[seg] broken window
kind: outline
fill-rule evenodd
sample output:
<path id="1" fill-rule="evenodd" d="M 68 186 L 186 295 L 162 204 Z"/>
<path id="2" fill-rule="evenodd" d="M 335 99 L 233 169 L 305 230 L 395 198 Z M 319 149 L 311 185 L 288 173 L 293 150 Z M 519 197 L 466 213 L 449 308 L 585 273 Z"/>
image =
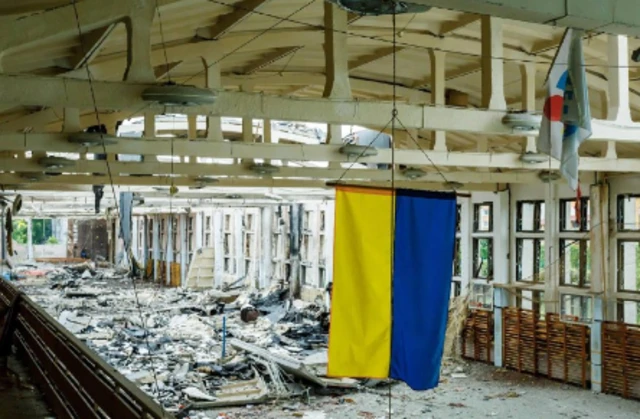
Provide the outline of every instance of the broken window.
<path id="1" fill-rule="evenodd" d="M 541 239 L 530 239 L 518 238 L 516 241 L 516 281 L 539 282 L 544 282 L 545 278 L 545 242 Z"/>
<path id="2" fill-rule="evenodd" d="M 319 213 L 319 228 L 320 232 L 324 232 L 326 228 L 326 211 L 324 210 L 320 210 Z"/>
<path id="3" fill-rule="evenodd" d="M 326 269 L 323 267 L 319 267 L 318 274 L 319 282 L 318 286 L 321 288 L 327 287 L 326 286 Z"/>
<path id="4" fill-rule="evenodd" d="M 617 202 L 617 215 L 618 231 L 640 231 L 640 195 L 630 195 L 618 195 Z"/>
<path id="5" fill-rule="evenodd" d="M 544 232 L 545 222 L 545 205 L 544 201 L 518 201 L 517 206 L 516 221 L 516 232 L 529 232 L 533 233 L 540 232 Z"/>
<path id="6" fill-rule="evenodd" d="M 456 232 L 459 233 L 461 232 L 461 224 L 462 210 L 462 206 L 461 204 L 457 204 L 456 221 Z"/>
<path id="7" fill-rule="evenodd" d="M 454 277 L 461 277 L 462 275 L 462 265 L 461 242 L 461 238 L 457 237 L 455 240 L 455 244 L 453 274 Z"/>
<path id="8" fill-rule="evenodd" d="M 474 255 L 473 264 L 473 278 L 493 280 L 493 238 L 473 238 L 473 251 Z"/>
<path id="9" fill-rule="evenodd" d="M 224 217 L 224 231 L 230 231 L 231 229 L 231 214 L 225 214 Z"/>
<path id="10" fill-rule="evenodd" d="M 593 315 L 592 299 L 590 296 L 580 295 L 563 294 L 561 297 L 561 309 L 562 319 L 566 321 L 579 322 L 591 322 Z"/>
<path id="11" fill-rule="evenodd" d="M 560 232 L 569 232 L 573 231 L 588 232 L 590 227 L 590 217 L 589 198 L 581 198 L 579 206 L 576 199 L 566 199 L 560 200 Z"/>
<path id="12" fill-rule="evenodd" d="M 308 281 L 309 278 L 307 276 L 308 269 L 307 266 L 303 265 L 301 265 L 301 280 L 303 285 L 307 285 L 309 284 Z"/>
<path id="13" fill-rule="evenodd" d="M 560 281 L 561 285 L 581 287 L 589 287 L 591 282 L 591 264 L 590 257 L 589 240 L 583 239 L 560 239 Z"/>
<path id="14" fill-rule="evenodd" d="M 493 226 L 492 217 L 493 219 L 493 212 L 492 210 L 493 206 L 491 202 L 487 202 L 483 203 L 479 203 L 474 205 L 474 232 L 492 232 Z"/>
<path id="15" fill-rule="evenodd" d="M 544 318 L 546 312 L 543 301 L 544 299 L 544 291 L 534 290 L 527 290 L 518 289 L 516 292 L 516 303 L 517 307 L 522 309 L 531 310 L 538 314 L 540 319 Z"/>
<path id="16" fill-rule="evenodd" d="M 636 240 L 619 240 L 618 243 L 617 255 L 618 259 L 618 291 L 640 292 L 640 241 Z"/>
<path id="17" fill-rule="evenodd" d="M 617 307 L 617 315 L 618 321 L 631 324 L 640 324 L 640 301 L 618 300 Z"/>

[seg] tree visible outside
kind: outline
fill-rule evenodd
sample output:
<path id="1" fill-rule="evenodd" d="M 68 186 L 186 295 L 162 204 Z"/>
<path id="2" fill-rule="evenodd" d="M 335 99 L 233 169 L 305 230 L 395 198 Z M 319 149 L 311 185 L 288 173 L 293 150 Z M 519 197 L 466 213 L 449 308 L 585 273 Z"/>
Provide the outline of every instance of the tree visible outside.
<path id="1" fill-rule="evenodd" d="M 41 244 L 57 244 L 58 240 L 53 235 L 53 224 L 51 219 L 32 219 L 32 242 L 34 245 Z M 13 220 L 13 229 L 12 238 L 19 244 L 27 244 L 28 240 L 28 225 L 26 220 Z"/>

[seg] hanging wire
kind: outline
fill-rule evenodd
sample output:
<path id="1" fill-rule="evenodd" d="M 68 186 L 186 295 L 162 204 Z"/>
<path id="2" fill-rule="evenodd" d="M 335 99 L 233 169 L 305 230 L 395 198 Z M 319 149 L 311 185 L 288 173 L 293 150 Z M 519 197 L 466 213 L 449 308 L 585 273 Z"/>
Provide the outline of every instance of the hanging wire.
<path id="1" fill-rule="evenodd" d="M 146 322 L 143 315 L 135 280 L 132 275 L 131 281 L 133 288 L 135 300 L 144 334 L 145 342 L 149 355 L 149 359 L 156 388 L 156 391 L 159 396 L 160 390 L 152 353 L 152 349 L 149 340 L 149 334 Z M 115 204 L 116 212 L 119 221 L 120 229 L 120 233 L 123 238 L 125 237 L 123 228 L 122 217 L 119 208 L 111 169 L 108 157 L 105 161 Z M 87 64 L 85 67 L 89 83 L 93 107 L 95 112 L 97 125 L 101 127 L 100 114 L 98 108 L 95 90 L 93 84 L 93 79 L 90 68 Z M 78 0 L 70 0 L 73 7 L 79 38 L 82 38 L 83 34 L 76 2 Z M 130 270 L 133 263 L 130 259 L 130 252 L 131 240 L 125 241 L 124 258 Z M 104 135 L 101 129 L 99 131 L 102 141 L 103 153 L 107 155 L 106 145 L 104 139 Z M 161 405 L 163 416 L 165 415 L 164 407 Z M 81 47 L 84 53 L 84 44 L 81 42 Z"/>
<path id="2" fill-rule="evenodd" d="M 169 83 L 171 83 L 171 77 L 169 64 L 167 51 L 165 39 L 164 35 L 162 17 L 160 8 L 158 4 L 158 0 L 155 0 L 155 6 L 157 13 L 158 17 L 159 29 L 161 40 L 162 47 L 164 55 L 166 69 L 166 73 Z"/>

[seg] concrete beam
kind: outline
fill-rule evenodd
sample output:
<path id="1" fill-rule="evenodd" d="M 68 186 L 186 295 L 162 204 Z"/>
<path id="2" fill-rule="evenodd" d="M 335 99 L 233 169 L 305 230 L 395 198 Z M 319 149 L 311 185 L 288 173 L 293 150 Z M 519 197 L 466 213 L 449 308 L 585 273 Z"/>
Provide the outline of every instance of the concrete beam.
<path id="1" fill-rule="evenodd" d="M 125 109 L 142 110 L 159 113 L 170 113 L 213 116 L 248 117 L 264 119 L 317 122 L 335 124 L 350 124 L 374 127 L 384 125 L 391 115 L 392 103 L 341 99 L 305 99 L 289 98 L 252 93 L 219 91 L 216 103 L 208 106 L 184 107 L 145 105 L 141 98 L 142 91 L 150 85 L 142 84 L 95 81 L 93 85 L 96 95 L 99 109 L 121 111 Z M 42 106 L 49 107 L 60 106 L 69 108 L 90 109 L 94 106 L 88 81 L 30 76 L 16 76 L 0 75 L 0 104 L 12 104 L 16 106 Z M 404 127 L 432 130 L 471 132 L 486 135 L 509 135 L 522 136 L 522 132 L 514 132 L 500 122 L 506 113 L 499 111 L 490 111 L 398 104 L 398 116 Z M 640 123 L 625 124 L 594 119 L 592 123 L 593 131 L 592 140 L 611 140 L 625 142 L 637 142 L 640 137 Z M 6 129 L 0 125 L 0 130 Z"/>
<path id="2" fill-rule="evenodd" d="M 247 75 L 251 75 L 272 64 L 278 61 L 295 53 L 299 50 L 305 46 L 293 46 L 291 47 L 279 48 L 265 55 L 259 59 L 251 63 L 242 69 L 238 74 Z"/>
<path id="3" fill-rule="evenodd" d="M 504 90 L 504 82 L 503 37 L 502 20 L 491 16 L 482 16 L 482 107 L 494 110 L 506 110 L 507 108 Z"/>
<path id="4" fill-rule="evenodd" d="M 257 9 L 269 1 L 270 0 L 245 0 L 233 5 L 233 11 L 227 14 L 218 17 L 214 25 L 198 28 L 196 31 L 196 36 L 203 39 L 216 40 L 222 37 L 247 18 Z"/>
<path id="5" fill-rule="evenodd" d="M 463 14 L 456 20 L 452 21 L 448 21 L 442 24 L 438 33 L 441 36 L 447 35 L 478 21 L 482 16 L 475 14 Z"/>
<path id="6" fill-rule="evenodd" d="M 76 70 L 91 63 L 100 52 L 104 44 L 115 28 L 117 24 L 113 23 L 94 30 L 83 35 L 80 41 L 80 45 L 75 55 L 65 60 L 59 61 L 58 64 L 69 70 Z"/>
<path id="7" fill-rule="evenodd" d="M 509 19 L 544 24 L 552 24 L 562 27 L 571 27 L 588 31 L 594 30 L 617 34 L 626 34 L 640 37 L 640 17 L 637 12 L 637 3 L 633 1 L 601 0 L 544 0 L 533 2 L 526 0 L 416 0 L 416 3 L 448 9 L 493 16 Z"/>

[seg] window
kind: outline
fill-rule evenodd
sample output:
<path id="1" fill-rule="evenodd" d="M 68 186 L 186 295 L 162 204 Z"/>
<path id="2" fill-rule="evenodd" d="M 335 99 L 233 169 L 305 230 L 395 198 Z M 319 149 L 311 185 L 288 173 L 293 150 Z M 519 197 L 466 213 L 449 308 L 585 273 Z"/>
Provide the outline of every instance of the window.
<path id="1" fill-rule="evenodd" d="M 462 206 L 461 204 L 457 204 L 456 223 L 456 231 L 457 233 L 461 233 L 461 226 L 462 210 Z"/>
<path id="2" fill-rule="evenodd" d="M 473 277 L 475 278 L 491 280 L 493 279 L 493 240 L 490 238 L 474 238 L 473 242 L 474 244 L 474 273 Z"/>
<path id="3" fill-rule="evenodd" d="M 492 310 L 493 306 L 493 287 L 491 284 L 481 283 L 474 283 L 472 286 L 469 302 L 470 307 L 480 309 L 485 309 Z"/>
<path id="4" fill-rule="evenodd" d="M 588 296 L 563 294 L 561 297 L 561 307 L 562 319 L 566 321 L 585 322 L 590 322 L 593 317 L 592 298 Z"/>
<path id="5" fill-rule="evenodd" d="M 590 225 L 590 217 L 589 198 L 581 198 L 579 206 L 576 199 L 568 199 L 560 200 L 560 231 L 563 232 L 578 231 L 585 232 L 589 231 Z"/>
<path id="6" fill-rule="evenodd" d="M 492 203 L 488 202 L 484 203 L 474 204 L 474 232 L 492 232 L 493 228 L 493 218 Z"/>
<path id="7" fill-rule="evenodd" d="M 640 324 L 640 302 L 636 301 L 632 301 L 618 300 L 618 307 L 617 311 L 618 317 L 618 321 L 627 323 L 632 324 Z"/>
<path id="8" fill-rule="evenodd" d="M 617 213 L 618 231 L 640 231 L 640 195 L 618 195 L 617 202 Z"/>
<path id="9" fill-rule="evenodd" d="M 321 288 L 327 287 L 326 286 L 326 270 L 323 266 L 319 267 L 318 278 L 319 278 L 319 282 L 318 286 Z"/>
<path id="10" fill-rule="evenodd" d="M 516 280 L 530 282 L 544 282 L 545 278 L 545 242 L 541 239 L 532 239 L 518 238 L 516 241 Z"/>
<path id="11" fill-rule="evenodd" d="M 32 219 L 32 226 L 31 236 L 33 245 L 52 244 L 57 244 L 58 241 L 53 232 L 53 219 Z M 17 219 L 12 222 L 13 226 L 12 239 L 21 244 L 27 244 L 28 240 L 28 225 L 26 220 Z"/>
<path id="12" fill-rule="evenodd" d="M 454 277 L 461 277 L 462 275 L 462 265 L 461 242 L 461 238 L 457 237 L 455 240 L 455 251 L 454 255 L 453 274 Z"/>
<path id="13" fill-rule="evenodd" d="M 561 285 L 581 287 L 586 287 L 590 286 L 591 280 L 591 264 L 590 257 L 589 240 L 583 239 L 574 240 L 570 239 L 560 239 L 560 281 Z"/>
<path id="14" fill-rule="evenodd" d="M 544 300 L 544 291 L 527 290 L 517 289 L 516 292 L 516 304 L 518 308 L 526 309 L 531 310 L 539 314 L 540 319 L 544 318 L 546 312 L 545 311 L 543 300 Z"/>
<path id="15" fill-rule="evenodd" d="M 618 240 L 618 290 L 623 291 L 640 292 L 640 241 L 634 240 Z"/>
<path id="16" fill-rule="evenodd" d="M 544 232 L 545 224 L 545 205 L 544 201 L 519 201 L 517 204 L 517 211 L 516 218 L 517 216 L 516 232 L 528 232 L 533 233 L 540 232 Z"/>

